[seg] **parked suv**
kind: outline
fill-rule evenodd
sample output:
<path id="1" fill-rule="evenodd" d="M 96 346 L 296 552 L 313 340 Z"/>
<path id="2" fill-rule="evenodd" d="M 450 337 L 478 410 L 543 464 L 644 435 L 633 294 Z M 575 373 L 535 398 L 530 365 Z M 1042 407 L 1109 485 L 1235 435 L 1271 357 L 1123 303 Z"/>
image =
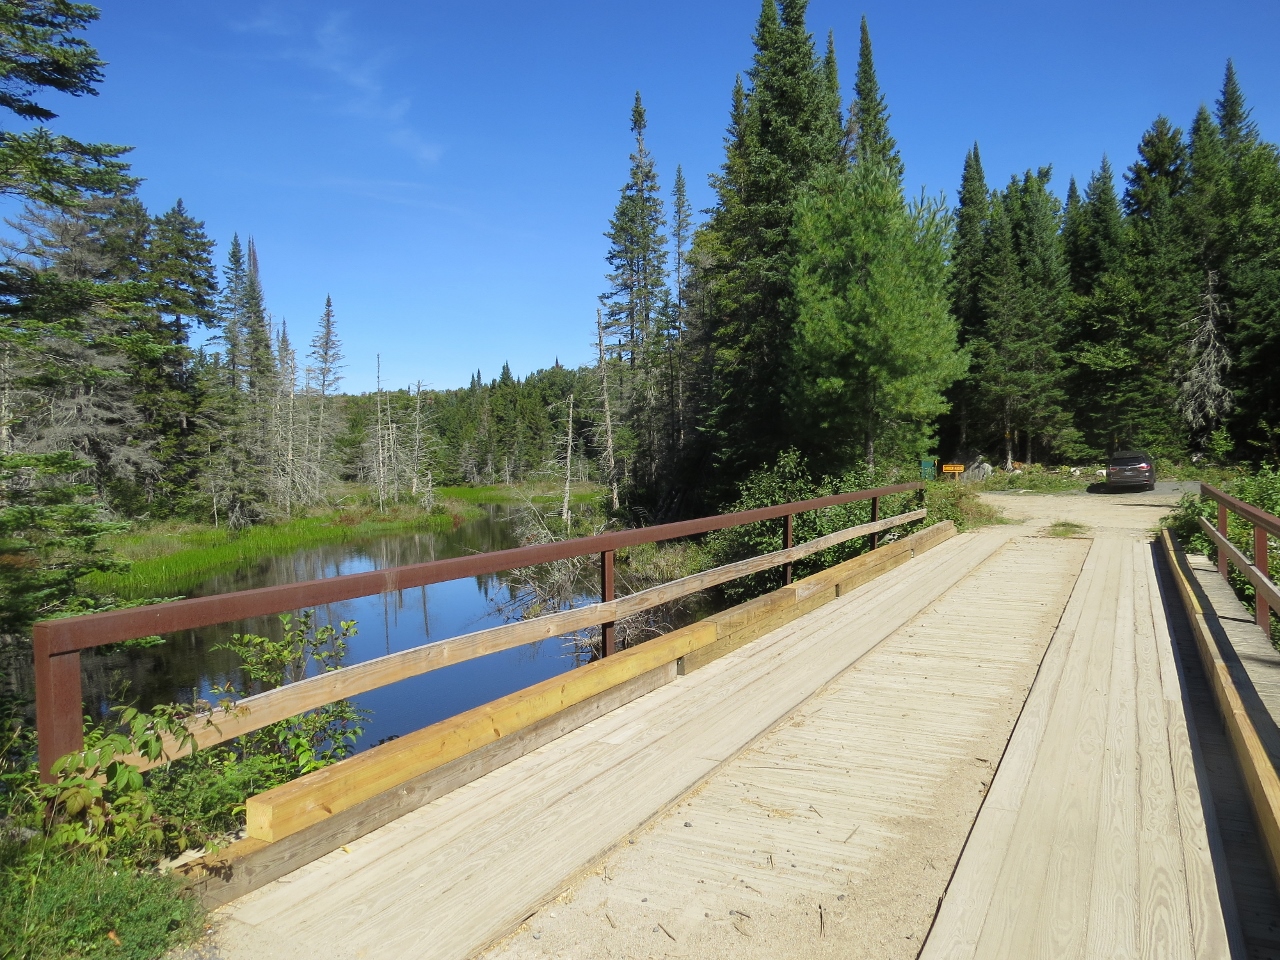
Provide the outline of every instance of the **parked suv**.
<path id="1" fill-rule="evenodd" d="M 1131 487 L 1138 487 L 1149 490 L 1154 489 L 1154 468 L 1152 459 L 1145 451 L 1117 451 L 1109 458 L 1106 479 L 1106 485 L 1109 490 Z"/>

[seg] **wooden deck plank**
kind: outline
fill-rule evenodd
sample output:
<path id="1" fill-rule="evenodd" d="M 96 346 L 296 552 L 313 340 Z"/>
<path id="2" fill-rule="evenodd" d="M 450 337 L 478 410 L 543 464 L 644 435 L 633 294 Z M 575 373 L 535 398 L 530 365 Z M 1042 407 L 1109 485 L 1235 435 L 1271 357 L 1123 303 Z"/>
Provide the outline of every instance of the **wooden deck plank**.
<path id="1" fill-rule="evenodd" d="M 1073 801 L 1063 784 L 1063 775 L 1072 765 L 1072 751 L 1082 706 L 1081 689 L 1086 686 L 1097 645 L 1100 618 L 1104 616 L 1106 590 L 1117 578 L 1114 552 L 1095 539 L 1091 550 L 1097 555 L 1093 578 L 1077 584 L 1077 590 L 1083 590 L 1081 617 L 1069 635 L 1060 634 L 1053 641 L 1067 643 L 1066 659 L 1028 784 L 1020 805 L 1009 849 L 1017 854 L 1003 861 L 986 919 L 976 947 L 976 957 L 1031 958 L 1039 903 L 1043 902 L 1056 830 L 1061 820 L 1060 808 Z"/>
<path id="2" fill-rule="evenodd" d="M 1193 935 L 1183 851 L 1167 711 L 1174 706 L 1166 699 L 1161 678 L 1151 587 L 1152 558 L 1147 545 L 1135 542 L 1132 547 L 1135 568 L 1138 572 L 1135 584 L 1135 609 L 1137 669 L 1136 686 L 1140 788 L 1140 805 L 1136 808 L 1140 859 L 1138 911 L 1141 956 L 1158 956 L 1175 960 L 1188 960 L 1193 956 L 1192 939 Z"/>
<path id="3" fill-rule="evenodd" d="M 1224 914 L 1184 704 L 1185 687 L 1177 669 L 1149 544 L 1134 539 L 1106 537 L 1096 540 L 946 894 L 920 960 L 1141 957 L 1198 958 L 1235 956 L 1228 919 Z"/>
<path id="4" fill-rule="evenodd" d="M 1092 872 L 1084 957 L 1139 957 L 1139 905 L 1133 894 L 1139 879 L 1139 749 L 1136 639 L 1139 632 L 1135 623 L 1136 587 L 1132 549 L 1121 555 L 1122 580 L 1115 616 L 1110 685 L 1106 698 L 1107 720 L 1102 767 L 1101 791 Z"/>
<path id="5" fill-rule="evenodd" d="M 1088 547 L 1086 543 L 1020 539 L 1010 544 L 804 704 L 797 712 L 720 770 L 639 843 L 608 860 L 609 881 L 590 879 L 574 893 L 573 912 L 606 896 L 617 916 L 651 915 L 674 918 L 672 930 L 692 956 L 727 956 L 726 945 L 716 940 L 706 917 L 724 916 L 728 908 L 786 910 L 798 920 L 845 893 L 858 900 L 857 878 L 869 875 L 900 841 L 904 817 L 930 821 L 952 814 L 939 806 L 936 796 L 962 772 L 974 777 L 975 747 L 998 713 L 1012 720 L 1047 645 Z M 1034 602 L 1006 607 L 985 604 L 1016 576 L 1025 575 Z M 602 930 L 589 946 L 589 956 L 627 956 L 625 934 Z M 929 852 L 931 881 L 941 888 L 948 851 Z M 953 614 L 962 609 L 985 611 L 970 630 L 957 630 Z M 909 864 L 913 885 L 918 865 Z"/>
<path id="6" fill-rule="evenodd" d="M 737 737 L 738 750 L 987 558 L 1009 538 L 1008 532 L 1000 531 L 945 543 L 899 569 L 888 584 L 868 584 L 762 639 L 603 718 L 598 720 L 350 846 L 351 854 L 336 853 L 234 905 L 231 916 L 247 927 L 257 925 L 288 942 L 352 943 L 371 936 L 384 943 L 386 927 L 405 928 L 405 944 L 423 936 L 417 920 L 384 916 L 382 910 L 429 896 L 433 904 L 420 923 L 433 926 L 431 956 L 461 956 L 516 922 L 566 878 L 684 792 L 716 766 Z M 317 917 L 310 907 L 334 884 L 343 889 L 346 906 Z M 486 889 L 484 879 L 500 868 L 504 876 L 499 893 Z M 624 728 L 645 715 L 645 734 L 626 738 Z M 620 745 L 601 742 L 604 728 L 625 740 Z M 609 810 L 608 817 L 586 817 L 588 811 Z M 442 937 L 437 931 L 446 920 L 451 933 Z"/>

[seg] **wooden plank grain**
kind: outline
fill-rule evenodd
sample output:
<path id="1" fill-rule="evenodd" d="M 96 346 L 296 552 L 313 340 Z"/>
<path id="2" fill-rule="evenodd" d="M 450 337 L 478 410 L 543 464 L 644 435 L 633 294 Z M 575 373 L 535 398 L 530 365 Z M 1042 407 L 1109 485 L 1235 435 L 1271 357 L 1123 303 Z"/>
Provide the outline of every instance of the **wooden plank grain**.
<path id="1" fill-rule="evenodd" d="M 1137 879 L 1139 955 L 1188 960 L 1193 956 L 1193 925 L 1189 905 L 1174 770 L 1167 712 L 1170 706 L 1163 689 L 1157 647 L 1158 638 L 1151 595 L 1151 558 L 1146 543 L 1134 542 L 1133 549 L 1136 576 L 1135 605 L 1137 675 L 1135 689 L 1137 697 L 1139 802 L 1138 806 L 1139 872 Z"/>
<path id="2" fill-rule="evenodd" d="M 1101 770 L 1101 790 L 1086 923 L 1087 938 L 1083 956 L 1114 957 L 1139 956 L 1139 904 L 1137 895 L 1139 875 L 1139 767 L 1137 669 L 1136 581 L 1132 549 L 1122 556 L 1122 581 L 1115 612 L 1110 685 L 1106 698 L 1107 719 Z"/>
<path id="3" fill-rule="evenodd" d="M 254 797 L 246 802 L 246 829 L 250 836 L 269 841 L 277 840 L 457 758 L 652 669 L 664 665 L 715 639 L 715 625 L 699 623 L 593 663 L 379 746 Z"/>
<path id="4" fill-rule="evenodd" d="M 250 837 L 217 852 L 174 869 L 207 909 L 238 898 L 482 776 L 674 680 L 674 663 L 668 663 L 428 772 L 272 844 Z"/>

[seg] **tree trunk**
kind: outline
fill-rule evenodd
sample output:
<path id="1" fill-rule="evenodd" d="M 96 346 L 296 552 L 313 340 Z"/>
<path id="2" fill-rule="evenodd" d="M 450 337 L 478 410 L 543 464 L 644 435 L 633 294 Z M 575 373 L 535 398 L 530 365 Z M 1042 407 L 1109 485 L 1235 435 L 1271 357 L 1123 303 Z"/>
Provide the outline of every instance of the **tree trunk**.
<path id="1" fill-rule="evenodd" d="M 574 396 L 571 392 L 568 399 L 569 404 L 568 409 L 566 449 L 565 480 L 562 508 L 562 516 L 565 526 L 565 535 L 569 535 L 571 517 L 570 510 L 570 491 L 572 475 L 573 419 Z"/>

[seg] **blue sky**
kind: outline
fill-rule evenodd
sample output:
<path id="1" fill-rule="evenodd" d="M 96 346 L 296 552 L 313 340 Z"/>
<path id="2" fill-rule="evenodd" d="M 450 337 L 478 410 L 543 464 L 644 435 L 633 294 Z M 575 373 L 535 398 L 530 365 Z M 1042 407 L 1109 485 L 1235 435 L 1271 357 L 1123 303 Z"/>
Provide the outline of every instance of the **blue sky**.
<path id="1" fill-rule="evenodd" d="M 506 360 L 518 376 L 558 359 L 572 365 L 589 359 L 596 298 L 603 286 L 604 229 L 628 169 L 630 101 L 641 90 L 664 190 L 682 163 L 697 209 L 713 202 L 705 177 L 719 165 L 732 80 L 749 66 L 758 2 L 562 2 L 378 3 L 113 0 L 88 35 L 109 63 L 99 98 L 60 99 L 54 128 L 82 139 L 129 144 L 144 201 L 158 213 L 180 196 L 218 242 L 220 263 L 233 231 L 257 240 L 269 309 L 298 342 L 310 338 L 327 294 L 332 294 L 347 355 L 346 390 L 372 390 L 376 355 L 381 353 L 384 383 L 460 387 L 477 368 L 491 378 Z M 834 29 L 846 97 L 853 83 L 860 15 L 869 17 L 879 77 L 906 165 L 908 187 L 954 198 L 965 150 L 977 139 L 992 186 L 1025 169 L 1051 163 L 1059 196 L 1071 175 L 1085 180 L 1106 151 L 1119 172 L 1133 161 L 1139 136 L 1159 112 L 1185 128 L 1200 102 L 1213 102 L 1230 55 L 1265 138 L 1280 139 L 1280 3 L 1045 3 L 813 1 L 808 21 L 819 42 Z"/>

